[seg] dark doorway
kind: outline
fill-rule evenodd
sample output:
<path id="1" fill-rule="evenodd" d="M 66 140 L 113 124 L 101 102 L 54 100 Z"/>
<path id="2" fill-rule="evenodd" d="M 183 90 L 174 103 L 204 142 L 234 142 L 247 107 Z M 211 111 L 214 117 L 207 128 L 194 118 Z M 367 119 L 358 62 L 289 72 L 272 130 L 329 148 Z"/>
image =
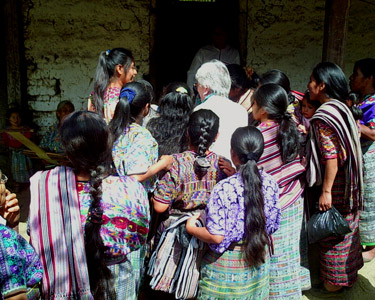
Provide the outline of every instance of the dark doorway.
<path id="1" fill-rule="evenodd" d="M 172 81 L 181 81 L 186 82 L 186 76 L 192 60 L 198 49 L 203 46 L 211 43 L 212 27 L 217 20 L 224 21 L 228 25 L 230 41 L 233 46 L 238 47 L 238 1 L 230 0 L 197 1 L 175 0 L 156 0 L 156 12 L 155 41 L 151 64 L 151 72 L 158 96 L 163 86 Z"/>

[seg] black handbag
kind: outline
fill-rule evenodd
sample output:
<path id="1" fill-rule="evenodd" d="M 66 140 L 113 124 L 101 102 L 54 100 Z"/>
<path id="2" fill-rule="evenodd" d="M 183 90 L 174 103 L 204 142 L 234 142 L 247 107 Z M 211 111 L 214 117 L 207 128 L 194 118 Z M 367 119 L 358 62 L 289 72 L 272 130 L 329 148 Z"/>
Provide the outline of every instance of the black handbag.
<path id="1" fill-rule="evenodd" d="M 310 244 L 332 236 L 342 236 L 352 231 L 351 230 L 348 223 L 333 205 L 329 210 L 325 211 L 319 211 L 313 214 L 308 222 L 307 230 L 308 238 Z"/>

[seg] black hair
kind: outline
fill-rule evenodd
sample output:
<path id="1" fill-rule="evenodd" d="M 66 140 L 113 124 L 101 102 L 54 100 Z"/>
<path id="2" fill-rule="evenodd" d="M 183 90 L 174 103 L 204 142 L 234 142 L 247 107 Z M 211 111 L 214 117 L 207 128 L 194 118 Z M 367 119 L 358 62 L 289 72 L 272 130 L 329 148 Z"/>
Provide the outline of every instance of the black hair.
<path id="1" fill-rule="evenodd" d="M 227 66 L 231 79 L 232 84 L 231 85 L 231 89 L 241 89 L 248 90 L 250 87 L 250 82 L 243 67 L 237 64 L 229 64 Z"/>
<path id="2" fill-rule="evenodd" d="M 112 291 L 111 283 L 112 274 L 105 262 L 104 253 L 106 249 L 101 238 L 100 234 L 102 210 L 100 204 L 102 193 L 102 181 L 105 176 L 110 173 L 110 166 L 112 159 L 111 153 L 112 147 L 112 138 L 108 127 L 102 117 L 97 113 L 86 111 L 76 111 L 66 117 L 60 129 L 61 141 L 65 149 L 66 155 L 77 172 L 81 171 L 90 173 L 90 192 L 92 200 L 89 210 L 88 219 L 85 226 L 85 232 L 84 236 L 88 271 L 91 291 L 95 299 L 104 299 L 104 295 Z"/>
<path id="3" fill-rule="evenodd" d="M 312 75 L 318 85 L 323 81 L 325 85 L 325 93 L 327 97 L 338 100 L 344 103 L 348 98 L 348 87 L 345 75 L 342 70 L 339 66 L 331 62 L 322 62 L 317 65 L 312 71 Z"/>
<path id="4" fill-rule="evenodd" d="M 96 112 L 103 116 L 104 94 L 109 83 L 115 72 L 116 65 L 122 65 L 127 73 L 131 66 L 131 65 L 134 60 L 133 56 L 130 50 L 122 48 L 114 48 L 114 49 L 101 52 L 99 56 L 98 64 L 96 69 L 94 85 L 93 104 L 95 108 Z"/>
<path id="5" fill-rule="evenodd" d="M 264 147 L 264 138 L 260 131 L 255 126 L 239 127 L 234 132 L 231 138 L 231 148 L 238 158 L 241 163 L 239 171 L 243 180 L 244 192 L 245 220 L 244 254 L 247 262 L 251 266 L 259 266 L 265 262 L 266 246 L 271 244 L 266 231 L 266 220 L 264 210 L 264 201 L 261 176 L 258 168 L 257 163 L 263 153 Z"/>
<path id="6" fill-rule="evenodd" d="M 210 110 L 205 109 L 201 109 L 192 113 L 189 119 L 187 131 L 190 144 L 197 148 L 197 157 L 194 164 L 195 169 L 195 173 L 201 178 L 206 174 L 209 167 L 210 166 L 208 161 L 206 158 L 206 152 L 214 141 L 218 133 L 219 125 L 219 117 L 215 113 Z"/>
<path id="7" fill-rule="evenodd" d="M 160 99 L 159 112 L 160 116 L 156 118 L 153 118 L 148 122 L 147 127 L 158 143 L 159 147 L 159 156 L 183 152 L 188 149 L 188 145 L 186 137 L 186 129 L 193 106 L 193 102 L 188 94 L 174 91 L 166 94 Z"/>
<path id="8" fill-rule="evenodd" d="M 348 98 L 352 103 L 349 107 L 355 120 L 359 120 L 363 118 L 363 113 L 362 109 L 357 106 L 359 103 L 360 99 L 360 95 L 357 93 L 352 92 L 350 93 L 349 94 L 349 98 Z"/>
<path id="9" fill-rule="evenodd" d="M 308 103 L 309 104 L 315 107 L 316 109 L 320 107 L 321 106 L 321 102 L 317 100 L 312 100 L 310 97 L 310 93 L 308 89 L 304 94 L 303 99 L 306 99 Z"/>
<path id="10" fill-rule="evenodd" d="M 13 108 L 9 108 L 6 112 L 6 121 L 8 125 L 10 125 L 10 121 L 9 120 L 12 114 L 14 113 L 18 113 L 21 120 L 21 124 L 19 125 L 23 125 L 23 113 L 22 109 L 21 109 L 17 107 L 11 107 Z"/>
<path id="11" fill-rule="evenodd" d="M 112 119 L 109 124 L 109 127 L 114 137 L 114 140 L 117 140 L 124 132 L 131 122 L 134 122 L 148 103 L 151 101 L 149 92 L 144 84 L 139 82 L 130 82 L 124 85 L 120 93 L 119 101 L 116 106 L 113 118 Z M 123 89 L 131 89 L 136 93 L 130 104 L 127 96 L 121 96 Z"/>
<path id="12" fill-rule="evenodd" d="M 280 150 L 283 163 L 288 163 L 294 160 L 299 155 L 300 140 L 299 142 L 300 136 L 296 126 L 291 116 L 287 111 L 288 101 L 288 97 L 286 91 L 279 84 L 265 84 L 258 88 L 254 94 L 253 98 L 259 108 L 263 108 L 268 114 L 268 119 L 276 121 L 280 126 L 277 135 L 277 140 Z"/>
<path id="13" fill-rule="evenodd" d="M 373 85 L 374 89 L 375 87 L 375 59 L 373 58 L 364 58 L 366 59 L 362 59 L 355 62 L 354 69 L 355 70 L 356 68 L 360 69 L 362 73 L 365 78 L 368 78 L 372 76 L 374 78 Z"/>
<path id="14" fill-rule="evenodd" d="M 162 93 L 160 99 L 167 94 L 171 92 L 179 92 L 183 91 L 184 88 L 191 99 L 194 95 L 194 94 L 190 87 L 188 86 L 186 82 L 176 81 L 174 82 L 172 82 L 163 87 Z M 193 100 L 191 100 L 192 102 L 192 104 L 194 104 Z"/>
<path id="15" fill-rule="evenodd" d="M 285 73 L 281 71 L 276 69 L 272 69 L 263 74 L 260 79 L 259 82 L 260 85 L 271 84 L 277 84 L 281 86 L 286 91 L 288 98 L 288 104 L 294 102 L 295 98 L 291 92 L 291 90 L 290 81 L 288 77 Z"/>

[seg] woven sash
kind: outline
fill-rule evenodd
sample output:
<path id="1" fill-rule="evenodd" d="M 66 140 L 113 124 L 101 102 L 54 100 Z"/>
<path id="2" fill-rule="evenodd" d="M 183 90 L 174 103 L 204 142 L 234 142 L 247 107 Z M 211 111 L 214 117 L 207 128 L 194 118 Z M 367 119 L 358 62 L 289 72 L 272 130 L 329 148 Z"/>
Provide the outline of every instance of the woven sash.
<path id="1" fill-rule="evenodd" d="M 48 171 L 38 172 L 30 179 L 31 183 L 31 198 L 29 218 L 30 230 L 30 241 L 39 255 L 44 269 L 43 282 L 43 299 L 80 299 L 84 300 L 93 299 L 90 290 L 86 258 L 85 254 L 83 229 L 81 223 L 80 208 L 78 194 L 76 188 L 76 180 L 75 175 L 71 169 L 64 167 L 57 167 Z"/>

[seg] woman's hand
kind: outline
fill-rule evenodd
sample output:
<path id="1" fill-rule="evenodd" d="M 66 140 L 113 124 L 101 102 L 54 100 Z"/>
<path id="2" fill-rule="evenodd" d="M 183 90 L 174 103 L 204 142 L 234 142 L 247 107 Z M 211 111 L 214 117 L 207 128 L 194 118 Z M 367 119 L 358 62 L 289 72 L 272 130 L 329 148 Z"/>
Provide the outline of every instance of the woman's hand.
<path id="1" fill-rule="evenodd" d="M 196 226 L 196 222 L 199 218 L 200 215 L 194 215 L 188 219 L 186 224 L 186 228 L 187 232 L 191 235 L 193 235 L 194 228 L 198 227 Z"/>
<path id="2" fill-rule="evenodd" d="M 159 162 L 162 163 L 163 166 L 163 170 L 168 171 L 172 166 L 173 160 L 173 156 L 169 155 L 162 155 L 160 158 Z"/>
<path id="3" fill-rule="evenodd" d="M 219 163 L 219 167 L 228 177 L 234 175 L 236 173 L 236 169 L 232 167 L 232 166 L 231 162 L 221 157 L 219 159 L 218 165 Z"/>
<path id="4" fill-rule="evenodd" d="M 16 198 L 16 194 L 12 193 L 8 190 L 6 190 L 6 196 L 4 206 L 1 208 L 0 213 L 1 214 L 3 218 L 7 220 L 7 225 L 12 228 L 16 227 L 18 225 L 20 216 L 20 208 L 18 203 L 18 199 Z"/>
<path id="5" fill-rule="evenodd" d="M 322 211 L 326 211 L 330 209 L 332 205 L 332 196 L 331 192 L 325 191 L 323 191 L 319 199 L 319 210 Z"/>

